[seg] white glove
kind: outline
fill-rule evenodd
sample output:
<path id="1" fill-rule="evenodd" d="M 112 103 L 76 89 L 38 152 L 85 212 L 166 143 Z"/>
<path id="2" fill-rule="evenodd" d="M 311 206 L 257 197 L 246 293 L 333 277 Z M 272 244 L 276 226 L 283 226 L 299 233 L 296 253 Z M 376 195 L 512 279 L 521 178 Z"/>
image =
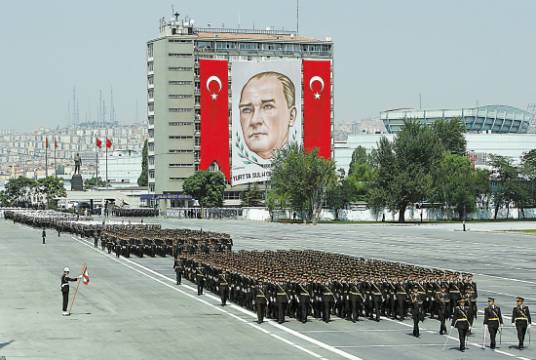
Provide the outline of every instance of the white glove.
<path id="1" fill-rule="evenodd" d="M 82 277 L 82 275 L 80 275 L 79 274 L 78 279 L 81 279 Z"/>

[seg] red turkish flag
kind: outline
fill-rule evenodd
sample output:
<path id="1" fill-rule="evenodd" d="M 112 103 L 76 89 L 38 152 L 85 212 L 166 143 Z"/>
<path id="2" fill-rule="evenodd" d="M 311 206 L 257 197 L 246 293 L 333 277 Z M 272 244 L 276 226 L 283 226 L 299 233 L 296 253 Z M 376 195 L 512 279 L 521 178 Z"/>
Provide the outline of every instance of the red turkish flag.
<path id="1" fill-rule="evenodd" d="M 106 148 L 109 149 L 112 147 L 112 141 L 110 139 L 106 138 Z"/>
<path id="2" fill-rule="evenodd" d="M 303 92 L 304 102 L 303 106 L 304 122 L 303 127 L 304 133 L 303 137 L 304 147 L 305 151 L 311 151 L 317 148 L 319 156 L 327 159 L 331 158 L 331 60 L 303 60 Z"/>
<path id="3" fill-rule="evenodd" d="M 200 69 L 200 94 L 201 116 L 201 128 L 200 143 L 201 149 L 199 170 L 206 170 L 215 161 L 218 165 L 220 170 L 230 182 L 229 143 L 228 92 L 228 62 L 225 60 L 211 60 L 199 59 Z"/>
<path id="4" fill-rule="evenodd" d="M 102 141 L 98 138 L 96 138 L 96 145 L 100 150 L 102 147 Z"/>

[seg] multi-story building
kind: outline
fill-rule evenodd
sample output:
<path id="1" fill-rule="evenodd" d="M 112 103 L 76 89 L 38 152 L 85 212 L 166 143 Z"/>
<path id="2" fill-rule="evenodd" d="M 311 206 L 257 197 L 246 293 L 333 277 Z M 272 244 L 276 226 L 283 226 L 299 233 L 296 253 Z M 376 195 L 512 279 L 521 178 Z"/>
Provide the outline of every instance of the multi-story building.
<path id="1" fill-rule="evenodd" d="M 194 27 L 192 21 L 179 19 L 178 15 L 169 21 L 161 20 L 159 37 L 147 42 L 147 75 L 149 154 L 148 161 L 149 191 L 156 198 L 166 198 L 159 203 L 161 208 L 184 206 L 182 187 L 184 180 L 198 170 L 201 151 L 200 143 L 201 120 L 199 72 L 199 59 L 220 59 L 227 60 L 230 68 L 233 61 L 254 61 L 261 62 L 284 59 L 322 59 L 331 60 L 333 56 L 333 44 L 330 38 L 322 40 L 300 35 L 293 31 L 201 28 Z M 239 205 L 239 193 L 243 186 L 228 187 L 225 196 L 227 205 Z M 231 128 L 231 109 L 229 109 L 229 125 Z M 331 126 L 333 129 L 333 111 L 331 117 Z M 331 94 L 331 105 L 333 109 L 333 98 Z M 229 72 L 229 86 L 232 80 Z M 232 95 L 229 90 L 229 103 Z"/>

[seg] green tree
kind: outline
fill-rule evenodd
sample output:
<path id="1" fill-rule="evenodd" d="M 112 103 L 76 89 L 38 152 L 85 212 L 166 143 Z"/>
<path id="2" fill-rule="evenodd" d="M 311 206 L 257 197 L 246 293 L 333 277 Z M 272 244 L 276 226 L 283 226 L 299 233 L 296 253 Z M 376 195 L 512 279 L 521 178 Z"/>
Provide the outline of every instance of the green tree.
<path id="1" fill-rule="evenodd" d="M 440 160 L 444 150 L 442 145 L 431 129 L 415 121 L 410 120 L 405 122 L 401 131 L 391 144 L 385 137 L 381 139 L 376 150 L 373 155 L 373 162 L 376 174 L 375 180 L 372 185 L 368 199 L 369 205 L 374 209 L 379 210 L 386 207 L 393 211 L 399 211 L 399 222 L 404 222 L 404 214 L 407 207 L 412 204 L 423 201 L 431 196 L 433 191 L 433 182 L 432 171 Z"/>
<path id="2" fill-rule="evenodd" d="M 262 195 L 259 189 L 258 183 L 254 183 L 253 185 L 249 184 L 247 190 L 241 193 L 241 206 L 244 207 L 258 207 L 262 205 Z"/>
<path id="3" fill-rule="evenodd" d="M 184 192 L 189 195 L 198 200 L 201 207 L 223 207 L 223 197 L 226 185 L 226 181 L 224 175 L 220 172 L 198 171 L 184 181 L 183 188 Z"/>
<path id="4" fill-rule="evenodd" d="M 337 177 L 335 169 L 335 163 L 331 160 L 327 160 L 319 157 L 317 151 L 305 152 L 302 146 L 292 145 L 287 148 L 279 151 L 274 160 L 272 166 L 272 188 L 278 195 L 287 197 L 289 204 L 293 210 L 298 212 L 303 215 L 304 222 L 308 220 L 316 224 L 318 220 L 327 189 L 337 181 Z"/>
<path id="5" fill-rule="evenodd" d="M 5 192 L 6 191 L 0 191 L 0 206 L 5 207 L 6 207 L 10 206 L 10 202 L 8 197 Z"/>
<path id="6" fill-rule="evenodd" d="M 286 194 L 280 194 L 276 192 L 273 190 L 269 190 L 266 195 L 266 199 L 265 204 L 269 212 L 271 221 L 273 222 L 274 218 L 274 210 L 279 209 L 284 209 L 287 205 L 287 203 Z"/>
<path id="7" fill-rule="evenodd" d="M 507 218 L 508 215 L 510 204 L 516 203 L 521 205 L 526 203 L 526 197 L 529 194 L 523 190 L 523 185 L 519 176 L 520 173 L 518 168 L 514 166 L 511 160 L 506 157 L 498 155 L 491 155 L 489 163 L 493 170 L 492 173 L 492 177 L 495 183 L 495 187 L 492 193 L 492 198 L 494 206 L 494 219 L 496 219 L 499 209 L 503 206 L 507 208 Z"/>
<path id="8" fill-rule="evenodd" d="M 449 120 L 438 120 L 434 122 L 431 127 L 434 134 L 439 140 L 447 152 L 462 155 L 466 154 L 466 140 L 464 135 L 466 131 L 465 125 L 461 119 L 453 119 Z"/>
<path id="9" fill-rule="evenodd" d="M 32 179 L 26 177 L 20 176 L 21 177 L 11 179 L 6 183 L 5 188 L 5 195 L 10 206 L 23 206 L 30 202 L 29 193 L 35 187 L 36 181 Z"/>
<path id="10" fill-rule="evenodd" d="M 64 185 L 63 179 L 53 176 L 43 178 L 39 179 L 35 184 L 34 188 L 37 194 L 41 196 L 47 200 L 47 207 L 50 207 L 56 203 L 56 198 L 66 196 L 66 191 Z"/>
<path id="11" fill-rule="evenodd" d="M 449 208 L 454 208 L 458 214 L 459 220 L 463 220 L 466 214 L 475 210 L 477 197 L 480 185 L 477 171 L 473 169 L 471 162 L 466 156 L 453 153 L 447 153 L 439 163 L 435 173 L 438 196 L 438 200 L 445 204 Z"/>
<path id="12" fill-rule="evenodd" d="M 91 177 L 93 178 L 86 179 L 84 182 L 84 189 L 89 190 L 98 187 L 104 187 L 106 186 L 106 182 L 100 177 Z"/>
<path id="13" fill-rule="evenodd" d="M 350 182 L 348 178 L 343 178 L 338 182 L 329 187 L 326 193 L 326 202 L 327 206 L 335 211 L 335 220 L 339 220 L 339 211 L 342 209 L 346 209 L 350 203 L 356 199 L 356 189 L 355 185 Z"/>
<path id="14" fill-rule="evenodd" d="M 140 187 L 144 187 L 148 186 L 148 142 L 149 141 L 145 140 L 142 152 L 142 170 L 137 182 Z"/>

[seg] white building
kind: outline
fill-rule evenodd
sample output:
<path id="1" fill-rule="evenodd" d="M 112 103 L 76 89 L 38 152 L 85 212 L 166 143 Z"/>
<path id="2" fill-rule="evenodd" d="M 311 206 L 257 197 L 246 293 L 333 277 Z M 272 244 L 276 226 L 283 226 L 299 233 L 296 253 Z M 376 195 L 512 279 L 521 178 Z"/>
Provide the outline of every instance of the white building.
<path id="1" fill-rule="evenodd" d="M 98 170 L 98 176 L 105 181 L 106 175 L 106 167 L 108 168 L 108 180 L 113 184 L 121 184 L 137 186 L 137 181 L 141 173 L 142 167 L 142 153 L 134 150 L 116 150 L 108 152 L 108 160 L 106 165 L 106 159 L 104 153 L 99 155 Z"/>
<path id="2" fill-rule="evenodd" d="M 465 133 L 468 152 L 476 154 L 476 165 L 486 165 L 490 154 L 502 155 L 511 158 L 515 163 L 519 163 L 522 155 L 532 149 L 536 149 L 536 134 L 500 134 L 478 133 Z M 353 152 L 358 146 L 362 146 L 369 152 L 376 148 L 379 141 L 383 136 L 387 137 L 391 142 L 394 138 L 395 134 L 362 134 L 358 135 L 350 135 L 346 142 L 335 142 L 335 158 L 337 169 L 343 168 L 347 174 L 349 167 Z"/>

